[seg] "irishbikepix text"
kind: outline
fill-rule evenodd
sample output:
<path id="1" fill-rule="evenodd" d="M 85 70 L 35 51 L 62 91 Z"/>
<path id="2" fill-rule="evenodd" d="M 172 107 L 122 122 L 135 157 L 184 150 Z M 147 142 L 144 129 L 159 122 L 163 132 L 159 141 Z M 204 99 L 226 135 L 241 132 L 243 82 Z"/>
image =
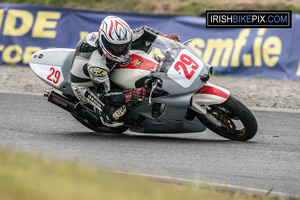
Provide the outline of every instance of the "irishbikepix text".
<path id="1" fill-rule="evenodd" d="M 256 28 L 291 28 L 291 11 L 206 11 L 206 28 L 227 28 L 231 27 Z"/>

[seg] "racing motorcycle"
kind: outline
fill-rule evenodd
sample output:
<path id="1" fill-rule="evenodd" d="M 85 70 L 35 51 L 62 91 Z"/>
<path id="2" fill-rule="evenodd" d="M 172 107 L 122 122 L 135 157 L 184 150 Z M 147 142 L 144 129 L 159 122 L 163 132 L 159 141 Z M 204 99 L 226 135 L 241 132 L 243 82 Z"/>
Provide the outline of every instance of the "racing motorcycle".
<path id="1" fill-rule="evenodd" d="M 213 84 L 208 81 L 213 71 L 213 67 L 203 62 L 199 55 L 190 47 L 184 44 L 190 42 L 182 43 L 176 42 L 159 36 L 152 48 L 156 49 L 158 53 L 152 55 L 140 50 L 131 50 L 129 55 L 126 60 L 115 67 L 110 76 L 111 81 L 123 89 L 145 87 L 150 91 L 149 97 L 130 105 L 130 112 L 127 117 L 121 125 L 109 124 L 105 122 L 90 108 L 80 104 L 76 98 L 71 87 L 70 78 L 70 67 L 75 49 L 48 49 L 39 51 L 33 54 L 30 59 L 29 64 L 34 73 L 42 80 L 57 90 L 45 91 L 44 96 L 48 98 L 48 101 L 67 111 L 83 125 L 94 131 L 102 133 L 121 133 L 129 130 L 140 133 L 180 133 L 203 132 L 207 128 L 219 135 L 231 140 L 244 141 L 248 140 L 254 137 L 257 131 L 257 122 L 255 117 L 251 111 L 242 103 L 231 95 L 229 91 Z M 124 108 L 118 110 L 120 116 L 124 112 Z"/>

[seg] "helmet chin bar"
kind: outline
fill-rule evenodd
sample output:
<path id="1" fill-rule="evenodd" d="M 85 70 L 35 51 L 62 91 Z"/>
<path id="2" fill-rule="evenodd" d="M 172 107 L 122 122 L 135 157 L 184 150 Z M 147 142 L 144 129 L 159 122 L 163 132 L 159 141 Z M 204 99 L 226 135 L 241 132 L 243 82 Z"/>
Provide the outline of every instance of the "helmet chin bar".
<path id="1" fill-rule="evenodd" d="M 127 53 L 128 54 L 124 55 L 116 56 L 111 53 L 108 51 L 103 43 L 101 36 L 99 39 L 99 45 L 101 49 L 102 47 L 103 53 L 104 53 L 106 57 L 115 62 L 120 62 L 124 61 L 125 58 L 129 55 L 130 51 L 129 49 Z M 131 44 L 130 43 L 129 47 L 130 49 Z"/>
<path id="2" fill-rule="evenodd" d="M 123 61 L 125 59 L 123 58 L 119 58 L 121 57 L 115 58 L 113 56 L 113 60 L 111 57 L 107 57 L 110 59 L 114 61 L 119 63 Z"/>
<path id="3" fill-rule="evenodd" d="M 117 57 L 113 56 L 106 53 L 104 53 L 106 57 L 115 62 L 121 63 L 119 62 L 125 61 L 123 60 L 127 57 L 126 56 L 122 56 L 124 55 Z"/>

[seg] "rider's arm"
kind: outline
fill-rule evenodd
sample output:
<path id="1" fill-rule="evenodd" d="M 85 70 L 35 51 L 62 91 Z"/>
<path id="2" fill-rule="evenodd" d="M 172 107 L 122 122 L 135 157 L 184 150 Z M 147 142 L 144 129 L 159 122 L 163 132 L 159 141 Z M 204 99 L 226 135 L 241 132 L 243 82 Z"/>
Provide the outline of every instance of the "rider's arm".
<path id="1" fill-rule="evenodd" d="M 110 66 L 110 69 L 107 65 L 107 61 L 105 56 L 101 56 L 95 51 L 94 55 L 92 55 L 87 67 L 91 79 L 94 83 L 97 92 L 102 94 L 101 101 L 105 104 L 120 105 L 124 104 L 125 101 L 129 101 L 142 99 L 146 94 L 146 90 L 142 88 L 130 89 L 123 91 L 111 91 L 110 85 L 109 74 L 110 70 L 115 66 Z"/>
<path id="2" fill-rule="evenodd" d="M 157 36 L 160 36 L 168 38 L 179 42 L 180 40 L 179 36 L 176 34 L 175 33 L 170 35 L 163 33 L 157 30 L 146 26 L 144 26 L 134 29 L 133 30 L 133 42 L 139 39 L 149 40 L 148 41 L 153 43 Z"/>
<path id="3" fill-rule="evenodd" d="M 154 42 L 158 39 L 156 38 L 168 38 L 175 41 L 180 41 L 180 39 L 178 35 L 177 34 L 173 34 L 169 35 L 162 33 L 159 31 L 152 28 L 145 26 L 144 26 L 134 29 L 133 30 L 133 38 L 132 49 L 137 49 L 142 50 L 146 52 L 149 50 L 153 42 Z"/>
<path id="4" fill-rule="evenodd" d="M 160 32 L 159 31 L 149 27 L 145 26 L 141 26 L 141 27 L 134 29 L 133 30 L 133 42 L 135 42 L 135 41 L 143 39 L 144 40 L 149 40 L 147 41 L 152 42 L 156 39 L 157 35 L 159 35 L 162 33 Z"/>
<path id="5" fill-rule="evenodd" d="M 98 91 L 101 90 L 103 91 L 100 91 L 106 93 L 110 91 L 110 87 L 109 74 L 110 70 L 107 66 L 106 63 L 106 59 L 104 55 L 100 55 L 97 51 L 94 51 L 90 57 L 90 58 L 87 64 L 87 70 L 91 79 L 94 83 L 96 88 Z M 102 88 L 97 88 L 100 86 Z"/>

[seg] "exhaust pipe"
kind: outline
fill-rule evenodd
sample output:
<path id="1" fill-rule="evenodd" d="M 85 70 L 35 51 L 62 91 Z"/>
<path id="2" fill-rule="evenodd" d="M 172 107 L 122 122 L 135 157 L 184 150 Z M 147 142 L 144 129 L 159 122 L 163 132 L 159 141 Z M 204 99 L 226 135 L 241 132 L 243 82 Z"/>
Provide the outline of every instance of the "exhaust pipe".
<path id="1" fill-rule="evenodd" d="M 67 111 L 71 113 L 73 112 L 75 106 L 75 102 L 71 102 L 70 100 L 59 94 L 54 91 L 50 91 L 52 92 L 45 92 L 44 95 L 46 97 L 48 97 L 48 101 L 54 104 Z"/>
<path id="2" fill-rule="evenodd" d="M 79 104 L 77 104 L 74 102 L 73 102 L 65 97 L 54 91 L 48 92 L 46 91 L 44 94 L 45 97 L 48 97 L 48 101 L 71 113 L 74 117 L 78 119 L 79 118 L 83 120 L 87 120 L 89 122 L 84 122 L 86 125 L 91 126 L 98 124 L 99 124 L 99 119 L 97 115 L 90 111 L 85 108 Z"/>

